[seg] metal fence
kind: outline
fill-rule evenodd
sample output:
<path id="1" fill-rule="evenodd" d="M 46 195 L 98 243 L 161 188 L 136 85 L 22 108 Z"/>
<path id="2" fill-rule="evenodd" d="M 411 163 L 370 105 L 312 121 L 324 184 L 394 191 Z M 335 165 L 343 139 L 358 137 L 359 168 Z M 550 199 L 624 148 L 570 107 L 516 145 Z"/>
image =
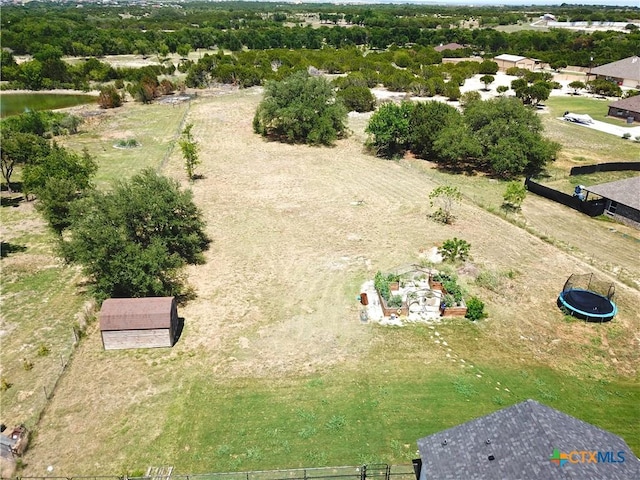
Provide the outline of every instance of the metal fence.
<path id="1" fill-rule="evenodd" d="M 15 477 L 15 480 L 325 480 L 415 480 L 414 469 L 412 465 L 370 464 L 372 465 L 309 468 L 257 471 L 196 474 L 171 474 L 165 475 L 159 474 L 140 477 L 102 476 L 76 476 L 68 477 L 58 476 L 36 477 Z"/>

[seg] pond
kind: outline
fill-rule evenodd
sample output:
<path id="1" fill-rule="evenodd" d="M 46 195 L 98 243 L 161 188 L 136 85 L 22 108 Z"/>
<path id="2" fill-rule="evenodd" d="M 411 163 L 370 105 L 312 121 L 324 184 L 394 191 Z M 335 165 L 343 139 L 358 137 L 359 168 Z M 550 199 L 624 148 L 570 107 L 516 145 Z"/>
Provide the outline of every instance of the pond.
<path id="1" fill-rule="evenodd" d="M 80 94 L 71 94 L 21 93 L 0 93 L 0 116 L 3 117 L 23 113 L 26 109 L 35 110 L 50 110 L 74 106 L 89 103 L 96 102 L 97 98 L 95 96 Z"/>

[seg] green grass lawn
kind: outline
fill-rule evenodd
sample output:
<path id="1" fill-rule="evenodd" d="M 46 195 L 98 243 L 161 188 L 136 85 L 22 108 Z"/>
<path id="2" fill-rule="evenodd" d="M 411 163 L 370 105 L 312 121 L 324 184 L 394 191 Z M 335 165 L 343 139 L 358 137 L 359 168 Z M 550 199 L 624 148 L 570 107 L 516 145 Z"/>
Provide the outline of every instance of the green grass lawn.
<path id="1" fill-rule="evenodd" d="M 509 353 L 497 353 L 503 360 L 497 363 L 486 358 L 482 352 L 501 348 L 487 340 L 475 325 L 458 321 L 432 330 L 424 326 L 384 330 L 385 341 L 355 368 L 335 370 L 321 376 L 268 379 L 224 380 L 205 373 L 183 380 L 173 393 L 163 432 L 151 441 L 140 438 L 148 447 L 132 452 L 128 462 L 131 466 L 170 463 L 180 472 L 234 471 L 375 463 L 408 463 L 414 458 L 417 439 L 525 400 L 533 399 L 622 436 L 637 454 L 640 450 L 640 434 L 629 419 L 639 417 L 640 387 L 626 380 L 577 378 L 528 361 L 508 361 Z M 461 355 L 454 361 L 446 357 L 446 349 L 434 343 L 433 331 L 437 331 L 459 352 L 469 346 L 469 355 Z M 441 351 L 441 359 L 427 364 L 421 350 Z M 121 434 L 136 437 L 140 434 L 125 427 Z"/>
<path id="2" fill-rule="evenodd" d="M 95 180 L 98 185 L 104 187 L 112 180 L 121 178 L 125 175 L 129 177 L 146 168 L 158 168 L 180 134 L 179 129 L 188 107 L 188 102 L 173 106 L 165 104 L 145 105 L 135 104 L 126 109 L 115 110 L 95 128 L 81 128 L 81 133 L 65 138 L 65 144 L 77 152 L 86 147 L 99 165 Z M 135 139 L 140 143 L 139 147 L 128 149 L 114 148 L 117 141 Z"/>
<path id="3" fill-rule="evenodd" d="M 592 97 L 574 96 L 553 96 L 543 103 L 548 106 L 553 117 L 558 117 L 563 116 L 564 112 L 569 111 L 572 113 L 585 114 L 590 115 L 593 119 L 619 126 L 627 126 L 625 119 L 617 119 L 607 116 L 609 104 L 615 100 L 609 99 L 597 99 Z"/>

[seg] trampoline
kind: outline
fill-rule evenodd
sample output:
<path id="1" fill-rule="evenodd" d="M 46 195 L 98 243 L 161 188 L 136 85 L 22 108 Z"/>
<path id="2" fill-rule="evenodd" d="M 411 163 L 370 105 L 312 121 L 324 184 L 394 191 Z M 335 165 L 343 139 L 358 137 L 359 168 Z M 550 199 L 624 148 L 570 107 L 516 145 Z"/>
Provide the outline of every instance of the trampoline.
<path id="1" fill-rule="evenodd" d="M 612 299 L 614 295 L 615 289 L 614 284 L 603 284 L 594 280 L 592 274 L 582 275 L 573 274 L 567 281 L 563 289 L 558 298 L 558 306 L 566 311 L 571 315 L 589 321 L 603 322 L 611 320 L 617 314 L 617 308 Z"/>

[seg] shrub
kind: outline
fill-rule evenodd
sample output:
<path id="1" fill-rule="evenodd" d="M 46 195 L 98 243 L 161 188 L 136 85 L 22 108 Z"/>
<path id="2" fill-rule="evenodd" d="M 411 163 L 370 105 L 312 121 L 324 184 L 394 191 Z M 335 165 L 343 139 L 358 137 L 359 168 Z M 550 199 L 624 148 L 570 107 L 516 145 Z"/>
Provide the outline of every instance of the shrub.
<path id="1" fill-rule="evenodd" d="M 387 304 L 388 306 L 393 308 L 397 308 L 401 307 L 403 302 L 402 297 L 403 296 L 397 295 L 392 295 L 388 301 Z"/>
<path id="2" fill-rule="evenodd" d="M 460 260 L 465 261 L 469 256 L 469 252 L 471 245 L 465 240 L 454 237 L 453 239 L 444 240 L 442 247 L 437 250 L 442 256 L 445 261 L 452 261 Z"/>
<path id="3" fill-rule="evenodd" d="M 121 107 L 122 103 L 122 97 L 118 91 L 114 86 L 108 85 L 110 86 L 103 87 L 100 91 L 98 102 L 101 108 L 105 109 Z"/>
<path id="4" fill-rule="evenodd" d="M 486 317 L 487 315 L 484 311 L 485 304 L 478 297 L 472 296 L 467 302 L 467 312 L 465 317 L 473 321 L 480 320 Z"/>
<path id="5" fill-rule="evenodd" d="M 6 391 L 14 385 L 8 381 L 5 376 L 1 376 L 3 377 L 0 377 L 0 391 L 4 392 L 5 391 Z"/>
<path id="6" fill-rule="evenodd" d="M 338 90 L 337 97 L 340 98 L 349 111 L 364 112 L 368 112 L 374 110 L 375 106 L 375 97 L 371 92 L 367 86 L 358 86 L 350 85 L 341 90 Z"/>
<path id="7" fill-rule="evenodd" d="M 37 351 L 37 356 L 42 357 L 46 356 L 50 353 L 50 349 L 44 344 L 40 344 Z"/>

